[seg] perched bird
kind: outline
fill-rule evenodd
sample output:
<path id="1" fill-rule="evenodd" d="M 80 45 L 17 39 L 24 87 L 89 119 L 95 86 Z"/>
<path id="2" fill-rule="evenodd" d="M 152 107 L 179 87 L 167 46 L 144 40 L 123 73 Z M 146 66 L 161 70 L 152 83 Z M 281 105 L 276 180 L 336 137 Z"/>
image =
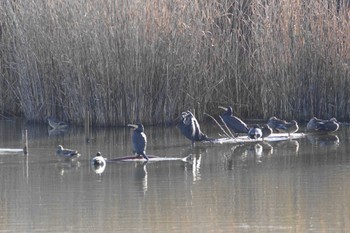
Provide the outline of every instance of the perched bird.
<path id="1" fill-rule="evenodd" d="M 298 131 L 299 127 L 296 121 L 294 120 L 293 120 L 290 122 L 286 122 L 285 120 L 281 120 L 273 116 L 268 120 L 268 124 L 267 125 L 275 131 L 281 133 L 288 133 L 289 137 L 291 133 L 294 133 Z"/>
<path id="2" fill-rule="evenodd" d="M 254 127 L 250 128 L 248 132 L 248 137 L 252 139 L 257 139 L 262 137 L 262 131 L 259 126 L 260 125 L 254 125 Z"/>
<path id="3" fill-rule="evenodd" d="M 91 159 L 91 164 L 93 169 L 96 174 L 102 174 L 104 172 L 106 165 L 106 159 L 102 156 L 100 152 L 97 152 L 96 156 Z"/>
<path id="4" fill-rule="evenodd" d="M 267 124 L 265 127 L 264 125 L 261 129 L 262 133 L 262 137 L 263 139 L 271 135 L 273 131 Z"/>
<path id="5" fill-rule="evenodd" d="M 61 157 L 63 158 L 72 159 L 78 158 L 81 155 L 77 152 L 79 151 L 68 149 L 64 149 L 62 145 L 58 145 L 58 147 L 56 151 L 56 154 Z"/>
<path id="6" fill-rule="evenodd" d="M 49 125 L 52 129 L 67 129 L 69 126 L 66 122 L 60 121 L 55 118 L 51 116 L 47 117 L 46 119 Z"/>
<path id="7" fill-rule="evenodd" d="M 209 138 L 207 138 L 209 137 L 202 132 L 201 132 L 199 124 L 197 120 L 193 114 L 189 111 L 182 113 L 181 120 L 178 125 L 180 129 L 182 134 L 191 141 L 193 146 L 195 141 L 208 141 L 213 140 Z"/>
<path id="8" fill-rule="evenodd" d="M 148 161 L 149 159 L 147 155 L 146 154 L 147 138 L 145 133 L 144 132 L 144 126 L 141 124 L 136 124 L 138 125 L 132 124 L 128 124 L 128 126 L 134 128 L 134 130 L 132 136 L 133 152 L 139 156 L 141 156 L 144 158 Z"/>
<path id="9" fill-rule="evenodd" d="M 312 133 L 329 133 L 337 131 L 339 128 L 339 124 L 336 119 L 334 117 L 329 120 L 324 120 L 314 117 L 312 118 L 311 118 L 307 125 L 307 130 Z"/>
<path id="10" fill-rule="evenodd" d="M 225 112 L 221 114 L 221 117 L 224 122 L 230 130 L 232 130 L 235 134 L 244 133 L 248 133 L 249 129 L 247 126 L 247 124 L 237 117 L 233 115 L 232 107 L 230 106 L 226 108 L 227 107 L 218 106 L 222 109 L 226 111 Z"/>

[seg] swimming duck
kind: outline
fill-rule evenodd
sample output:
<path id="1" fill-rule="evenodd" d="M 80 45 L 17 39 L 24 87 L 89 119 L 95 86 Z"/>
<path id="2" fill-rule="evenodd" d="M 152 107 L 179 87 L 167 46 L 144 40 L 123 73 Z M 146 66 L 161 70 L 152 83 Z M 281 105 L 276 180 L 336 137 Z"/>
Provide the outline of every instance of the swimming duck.
<path id="1" fill-rule="evenodd" d="M 257 139 L 262 137 L 262 131 L 260 127 L 258 126 L 260 125 L 254 125 L 254 127 L 250 128 L 248 132 L 248 137 L 252 139 Z"/>
<path id="2" fill-rule="evenodd" d="M 307 130 L 312 133 L 331 133 L 337 131 L 339 128 L 339 124 L 336 119 L 334 117 L 329 120 L 324 120 L 314 117 L 312 118 L 311 118 L 307 125 Z"/>
<path id="3" fill-rule="evenodd" d="M 294 133 L 298 131 L 299 127 L 296 121 L 294 120 L 293 120 L 290 122 L 284 121 L 286 120 L 281 120 L 274 116 L 268 120 L 268 124 L 267 125 L 275 131 L 281 133 L 288 133 L 289 137 L 291 133 Z"/>
<path id="4" fill-rule="evenodd" d="M 225 110 L 225 112 L 221 114 L 221 117 L 224 122 L 230 130 L 232 130 L 235 134 L 244 133 L 248 133 L 249 129 L 247 126 L 248 125 L 239 118 L 233 115 L 233 111 L 231 106 L 226 107 L 228 108 L 222 106 L 218 106 L 218 108 Z"/>
<path id="5" fill-rule="evenodd" d="M 91 159 L 91 164 L 95 166 L 105 166 L 106 164 L 106 159 L 102 156 L 100 152 L 97 152 L 96 156 Z"/>
<path id="6" fill-rule="evenodd" d="M 100 152 L 97 152 L 96 156 L 91 159 L 91 164 L 93 169 L 96 174 L 102 174 L 104 172 L 106 165 L 106 159 L 102 156 Z"/>
<path id="7" fill-rule="evenodd" d="M 81 155 L 77 152 L 79 151 L 68 149 L 64 149 L 62 145 L 58 145 L 58 147 L 56 151 L 56 154 L 61 157 L 69 159 L 74 159 L 79 157 Z"/>

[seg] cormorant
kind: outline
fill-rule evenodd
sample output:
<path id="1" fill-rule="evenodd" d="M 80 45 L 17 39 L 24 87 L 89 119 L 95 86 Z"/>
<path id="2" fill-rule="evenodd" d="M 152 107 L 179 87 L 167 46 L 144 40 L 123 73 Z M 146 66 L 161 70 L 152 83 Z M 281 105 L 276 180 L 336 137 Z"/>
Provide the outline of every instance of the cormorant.
<path id="1" fill-rule="evenodd" d="M 197 120 L 193 114 L 189 111 L 182 113 L 181 120 L 178 126 L 180 129 L 182 134 L 191 141 L 193 146 L 195 141 L 209 141 L 212 140 L 206 136 L 203 132 L 201 132 L 199 124 Z"/>
<path id="2" fill-rule="evenodd" d="M 147 155 L 146 154 L 147 138 L 145 133 L 144 132 L 144 126 L 141 124 L 136 124 L 138 125 L 132 124 L 128 124 L 128 126 L 134 128 L 134 130 L 132 136 L 133 152 L 139 156 L 141 156 L 144 158 L 148 161 L 149 159 Z"/>
<path id="3" fill-rule="evenodd" d="M 262 137 L 263 139 L 271 135 L 273 131 L 267 124 L 265 127 L 264 125 L 261 129 L 262 133 Z"/>
<path id="4" fill-rule="evenodd" d="M 227 107 L 218 106 L 222 109 L 226 111 L 225 112 L 221 114 L 222 119 L 229 129 L 233 131 L 235 134 L 242 133 L 248 133 L 249 129 L 247 126 L 247 124 L 237 117 L 233 115 L 232 107 L 230 106 L 226 108 Z"/>

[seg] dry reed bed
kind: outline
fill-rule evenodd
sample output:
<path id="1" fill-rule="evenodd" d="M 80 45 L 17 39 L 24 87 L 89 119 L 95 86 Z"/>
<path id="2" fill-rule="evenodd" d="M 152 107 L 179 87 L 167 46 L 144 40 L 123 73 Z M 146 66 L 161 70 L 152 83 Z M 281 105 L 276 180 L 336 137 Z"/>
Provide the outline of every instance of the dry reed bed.
<path id="1" fill-rule="evenodd" d="M 218 114 L 217 105 L 233 105 L 236 114 L 244 118 L 266 118 L 273 115 L 288 119 L 308 120 L 311 116 L 327 117 L 334 116 L 347 121 L 350 117 L 350 35 L 349 8 L 342 6 L 337 10 L 337 1 L 266 1 L 262 0 L 236 1 L 139 0 L 125 1 L 120 0 L 22 1 L 5 0 L 0 5 L 1 32 L 0 37 L 1 68 L 0 81 L 0 114 L 23 114 L 27 119 L 39 121 L 49 114 L 81 125 L 84 121 L 85 111 L 89 111 L 93 125 L 124 125 L 129 122 L 141 121 L 147 124 L 166 123 L 173 122 L 180 112 L 187 109 L 194 109 L 199 119 L 203 119 L 205 113 Z"/>

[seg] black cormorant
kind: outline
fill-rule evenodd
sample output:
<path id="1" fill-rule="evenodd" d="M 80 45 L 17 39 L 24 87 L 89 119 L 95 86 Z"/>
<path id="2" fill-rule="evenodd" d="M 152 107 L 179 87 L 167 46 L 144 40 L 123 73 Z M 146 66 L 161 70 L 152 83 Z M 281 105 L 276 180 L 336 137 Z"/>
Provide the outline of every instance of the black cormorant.
<path id="1" fill-rule="evenodd" d="M 201 132 L 199 124 L 197 120 L 193 114 L 189 111 L 182 113 L 181 120 L 178 126 L 180 129 L 182 134 L 191 141 L 193 146 L 195 141 L 208 141 L 213 140 L 209 138 L 202 132 Z"/>
<path id="2" fill-rule="evenodd" d="M 273 131 L 267 124 L 265 127 L 264 125 L 261 129 L 262 133 L 262 137 L 263 139 L 271 135 Z"/>
<path id="3" fill-rule="evenodd" d="M 222 119 L 229 129 L 233 131 L 235 134 L 244 133 L 244 134 L 248 133 L 249 129 L 247 126 L 247 124 L 237 117 L 233 115 L 232 107 L 230 106 L 226 108 L 227 107 L 218 106 L 222 109 L 226 111 L 225 112 L 221 114 Z"/>
<path id="4" fill-rule="evenodd" d="M 138 125 L 133 124 L 129 124 L 127 125 L 135 129 L 134 130 L 132 136 L 133 152 L 139 156 L 143 156 L 147 161 L 149 160 L 148 156 L 146 154 L 147 138 L 145 133 L 144 132 L 144 126 L 141 124 L 136 124 Z"/>

